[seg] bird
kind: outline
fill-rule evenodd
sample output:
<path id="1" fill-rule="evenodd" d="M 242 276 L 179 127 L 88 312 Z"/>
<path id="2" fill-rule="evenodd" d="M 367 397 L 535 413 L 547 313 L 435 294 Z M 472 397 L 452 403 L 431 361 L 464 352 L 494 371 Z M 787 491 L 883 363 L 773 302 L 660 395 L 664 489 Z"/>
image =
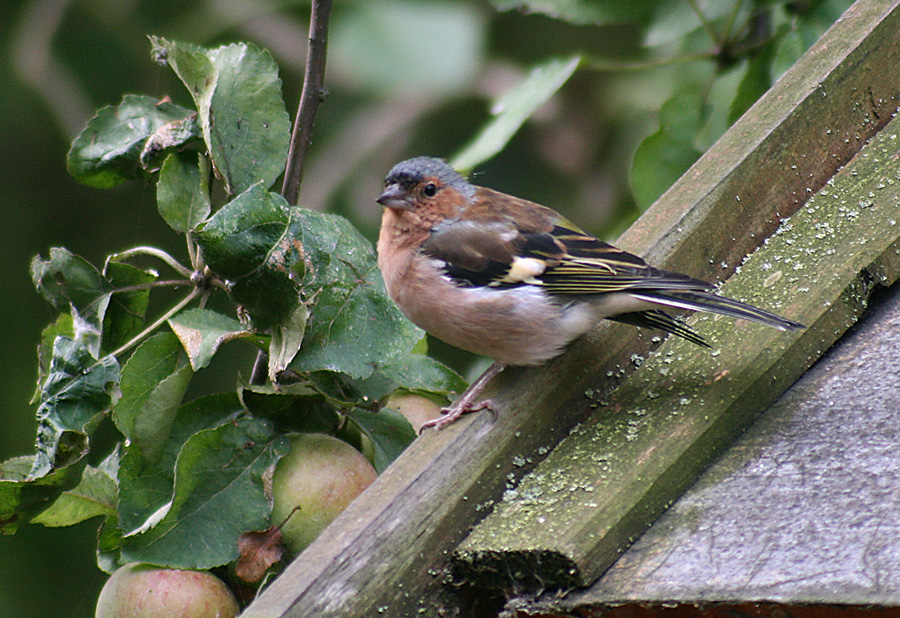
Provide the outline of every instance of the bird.
<path id="1" fill-rule="evenodd" d="M 762 309 L 715 294 L 713 285 L 687 275 L 655 268 L 640 258 L 588 234 L 549 207 L 471 183 L 443 159 L 423 156 L 402 161 L 389 170 L 377 202 L 383 209 L 377 245 L 377 260 L 389 297 L 413 323 L 444 342 L 496 361 L 440 417 L 428 422 L 420 430 L 445 427 L 467 412 L 493 407 L 490 400 L 476 401 L 485 385 L 508 365 L 539 365 L 563 353 L 569 344 L 604 319 L 665 331 L 707 348 L 709 343 L 666 309 L 710 312 L 757 322 L 788 332 L 805 326 Z"/>

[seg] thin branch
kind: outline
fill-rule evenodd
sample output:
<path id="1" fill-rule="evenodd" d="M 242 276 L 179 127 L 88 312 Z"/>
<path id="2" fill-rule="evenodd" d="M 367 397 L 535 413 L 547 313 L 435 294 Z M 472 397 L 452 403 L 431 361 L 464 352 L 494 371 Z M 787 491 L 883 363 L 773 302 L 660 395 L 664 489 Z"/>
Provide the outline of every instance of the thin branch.
<path id="1" fill-rule="evenodd" d="M 332 0 L 312 0 L 307 61 L 300 103 L 294 126 L 282 190 L 282 194 L 289 204 L 297 205 L 306 154 L 312 139 L 312 133 L 318 106 L 325 96 L 324 75 L 325 71 L 328 21 L 332 5 Z"/>
<path id="2" fill-rule="evenodd" d="M 629 62 L 608 61 L 604 59 L 585 57 L 584 68 L 595 71 L 604 72 L 618 72 L 637 71 L 662 67 L 683 63 L 702 61 L 707 61 L 715 58 L 717 54 L 713 51 L 690 54 L 669 58 L 645 61 Z"/>
<path id="3" fill-rule="evenodd" d="M 181 264 L 170 255 L 164 251 L 151 247 L 136 247 L 136 248 L 114 254 L 109 257 L 109 261 L 123 261 L 128 259 L 137 255 L 147 255 L 158 258 L 166 263 L 177 272 L 189 280 L 193 272 Z"/>
<path id="4" fill-rule="evenodd" d="M 162 287 L 181 287 L 193 285 L 192 281 L 188 279 L 183 280 L 176 280 L 156 281 L 117 288 L 113 289 L 113 293 L 126 293 L 145 290 Z"/>
<path id="5" fill-rule="evenodd" d="M 185 298 L 133 338 L 115 351 L 110 355 L 117 357 L 127 351 L 154 331 L 170 318 L 174 316 L 197 297 L 201 294 L 200 288 L 194 288 Z"/>
<path id="6" fill-rule="evenodd" d="M 698 5 L 696 0 L 688 0 L 689 3 L 701 22 L 704 29 L 715 45 L 721 46 L 723 43 L 716 34 L 715 30 L 712 25 L 707 19 Z"/>
<path id="7" fill-rule="evenodd" d="M 736 20 L 742 4 L 742 0 L 737 0 L 730 15 L 722 36 L 723 45 L 729 45 L 729 43 Z"/>
<path id="8" fill-rule="evenodd" d="M 305 157 L 312 139 L 312 134 L 318 107 L 326 94 L 324 78 L 326 64 L 328 23 L 333 2 L 329 0 L 312 0 L 307 58 L 303 86 L 298 110 L 293 129 L 282 189 L 282 194 L 289 204 L 297 206 L 305 161 Z M 259 350 L 250 379 L 250 384 L 264 384 L 267 377 L 267 354 Z"/>

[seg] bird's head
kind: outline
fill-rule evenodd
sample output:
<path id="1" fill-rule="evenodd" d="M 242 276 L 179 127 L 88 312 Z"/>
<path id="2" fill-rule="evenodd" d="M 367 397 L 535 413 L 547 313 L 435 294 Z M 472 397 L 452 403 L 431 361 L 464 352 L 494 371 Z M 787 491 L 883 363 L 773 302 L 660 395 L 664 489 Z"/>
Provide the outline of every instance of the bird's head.
<path id="1" fill-rule="evenodd" d="M 444 160 L 432 157 L 416 157 L 397 164 L 388 174 L 384 183 L 384 190 L 375 201 L 381 205 L 395 211 L 413 211 L 421 214 L 432 213 L 446 217 L 458 216 L 458 212 L 474 196 L 476 188 L 457 172 Z"/>

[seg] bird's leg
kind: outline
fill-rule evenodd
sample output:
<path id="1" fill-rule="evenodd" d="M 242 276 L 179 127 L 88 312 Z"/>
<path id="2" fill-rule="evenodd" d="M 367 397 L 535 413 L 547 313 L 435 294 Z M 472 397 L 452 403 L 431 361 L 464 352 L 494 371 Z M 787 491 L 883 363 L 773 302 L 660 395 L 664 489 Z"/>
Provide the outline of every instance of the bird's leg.
<path id="1" fill-rule="evenodd" d="M 486 385 L 506 367 L 506 363 L 495 362 L 475 381 L 467 389 L 460 397 L 455 400 L 451 406 L 442 409 L 442 416 L 423 423 L 419 431 L 420 435 L 426 429 L 432 427 L 439 429 L 452 423 L 465 413 L 473 412 L 485 409 L 493 410 L 493 402 L 489 399 L 476 401 Z"/>

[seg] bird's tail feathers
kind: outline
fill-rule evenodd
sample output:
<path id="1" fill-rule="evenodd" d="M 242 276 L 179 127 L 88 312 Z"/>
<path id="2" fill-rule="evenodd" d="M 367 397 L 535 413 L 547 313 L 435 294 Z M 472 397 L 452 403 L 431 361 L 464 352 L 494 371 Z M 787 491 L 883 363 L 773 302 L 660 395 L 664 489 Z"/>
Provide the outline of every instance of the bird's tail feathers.
<path id="1" fill-rule="evenodd" d="M 660 310 L 647 310 L 649 311 L 626 313 L 608 317 L 607 319 L 636 326 L 661 330 L 676 335 L 702 347 L 712 347 L 706 340 L 691 329 L 678 318 L 670 315 Z"/>
<path id="2" fill-rule="evenodd" d="M 644 292 L 632 292 L 633 297 L 653 303 L 670 307 L 696 311 L 710 312 L 761 323 L 782 330 L 793 330 L 805 327 L 801 324 L 787 319 L 751 305 L 703 291 L 655 290 Z"/>

